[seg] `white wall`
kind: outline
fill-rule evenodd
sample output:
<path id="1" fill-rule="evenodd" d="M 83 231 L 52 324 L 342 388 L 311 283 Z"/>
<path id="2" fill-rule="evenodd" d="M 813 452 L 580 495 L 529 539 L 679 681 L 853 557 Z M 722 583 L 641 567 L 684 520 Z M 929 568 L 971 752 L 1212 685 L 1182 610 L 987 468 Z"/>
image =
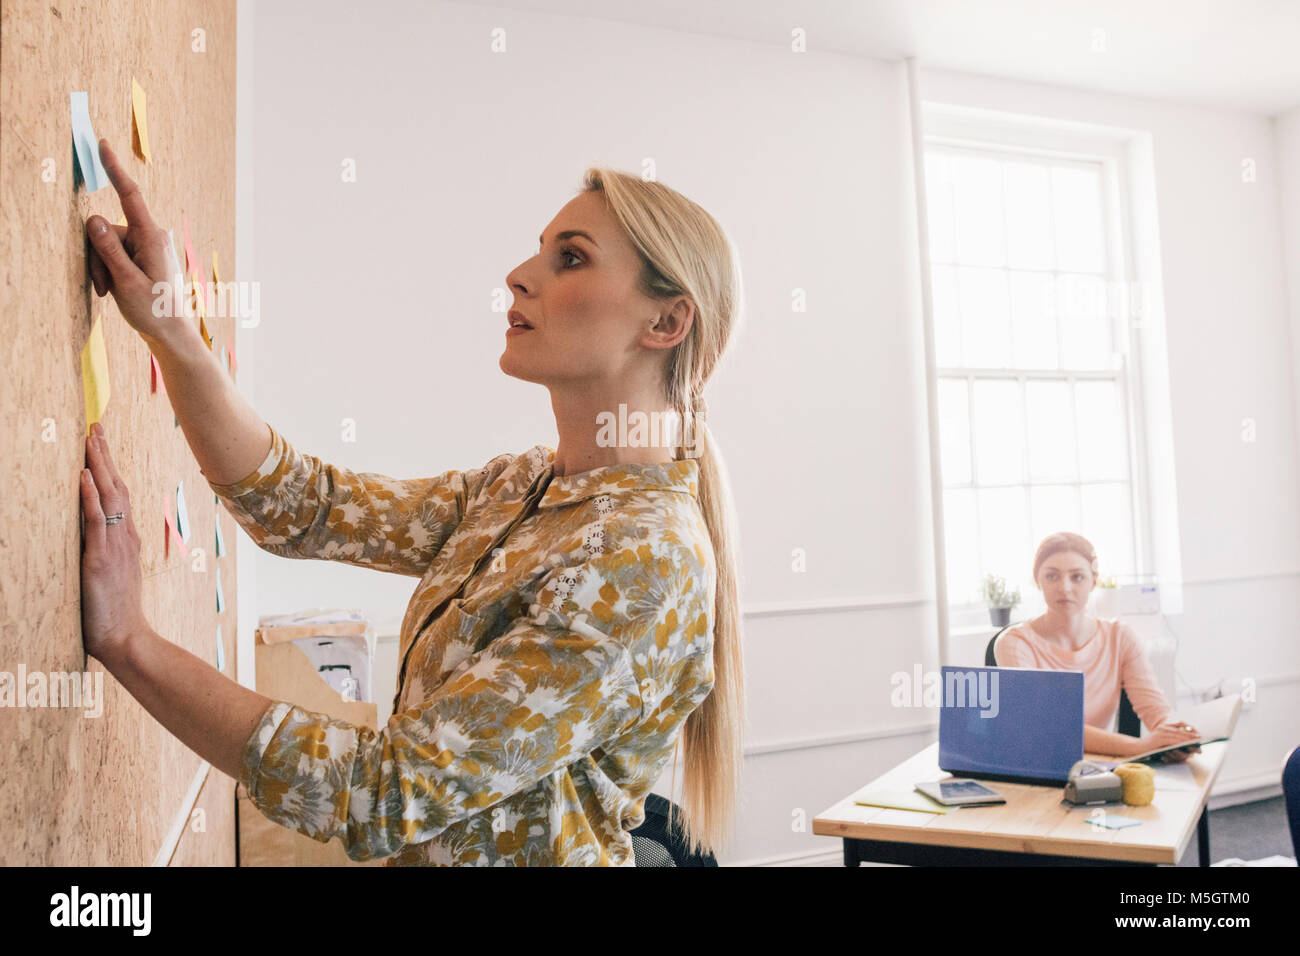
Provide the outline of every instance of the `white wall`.
<path id="1" fill-rule="evenodd" d="M 890 707 L 890 674 L 937 666 L 923 374 L 906 92 L 902 65 L 600 21 L 445 3 L 390 2 L 382 18 L 338 0 L 308 4 L 261 1 L 252 9 L 257 77 L 252 131 L 257 189 L 252 277 L 262 283 L 262 326 L 241 333 L 261 413 L 301 449 L 350 468 L 410 477 L 481 464 L 498 453 L 556 441 L 547 391 L 500 373 L 503 323 L 489 302 L 594 161 L 636 171 L 652 156 L 659 179 L 701 202 L 731 231 L 741 255 L 749 315 L 709 391 L 710 421 L 727 456 L 740 520 L 750 713 L 740 838 L 723 863 L 839 855 L 838 842 L 794 827 L 933 739 L 933 714 Z M 1194 685 L 1246 673 L 1277 682 L 1260 687 L 1260 708 L 1243 719 L 1255 743 L 1235 745 L 1223 779 L 1258 782 L 1283 738 L 1258 728 L 1296 724 L 1295 708 L 1278 708 L 1300 671 L 1289 627 L 1300 601 L 1295 410 L 1288 357 L 1272 125 L 1261 118 L 1011 84 L 977 84 L 923 70 L 926 89 L 1097 120 L 1121 115 L 1154 133 L 1164 259 L 1187 613 L 1174 624 L 1184 639 L 1178 669 Z M 296 562 L 257 553 L 258 611 L 265 614 L 323 605 L 360 607 L 376 620 L 399 620 L 416 580 L 318 562 Z M 1260 176 L 1250 190 L 1236 182 L 1240 156 L 1258 156 Z M 1257 418 L 1260 440 L 1244 447 L 1236 436 L 1244 416 Z M 505 29 L 508 53 L 490 53 L 491 29 Z M 342 419 L 356 420 L 357 442 L 340 441 Z M 344 158 L 356 159 L 357 183 L 341 182 Z M 808 312 L 791 311 L 792 290 L 806 290 Z M 807 572 L 791 571 L 793 549 L 805 549 Z"/>
<path id="2" fill-rule="evenodd" d="M 1300 105 L 1274 118 L 1274 133 L 1276 139 L 1279 175 L 1281 189 L 1280 206 L 1283 234 L 1284 265 L 1289 304 L 1291 357 L 1293 369 L 1300 372 Z M 1297 402 L 1297 423 L 1300 428 L 1300 383 L 1296 383 L 1295 398 Z"/>

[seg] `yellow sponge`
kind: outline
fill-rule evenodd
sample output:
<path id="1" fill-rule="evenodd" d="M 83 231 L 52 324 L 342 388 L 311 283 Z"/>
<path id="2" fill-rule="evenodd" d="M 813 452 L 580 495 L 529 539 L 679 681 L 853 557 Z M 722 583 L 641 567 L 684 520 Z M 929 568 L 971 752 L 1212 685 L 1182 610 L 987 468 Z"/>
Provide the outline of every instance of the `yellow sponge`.
<path id="1" fill-rule="evenodd" d="M 1125 804 L 1133 806 L 1145 806 L 1152 802 L 1154 795 L 1154 775 L 1151 767 L 1143 764 L 1125 763 L 1116 767 L 1114 772 L 1121 778 L 1123 791 L 1123 800 Z"/>

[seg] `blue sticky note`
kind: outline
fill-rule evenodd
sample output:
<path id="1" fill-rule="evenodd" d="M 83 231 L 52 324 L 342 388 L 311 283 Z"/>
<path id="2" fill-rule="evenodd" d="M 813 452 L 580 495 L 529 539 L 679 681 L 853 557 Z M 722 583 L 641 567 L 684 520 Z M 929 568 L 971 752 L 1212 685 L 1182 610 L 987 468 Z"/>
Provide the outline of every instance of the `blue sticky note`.
<path id="1" fill-rule="evenodd" d="M 88 192 L 93 192 L 109 184 L 108 176 L 101 162 L 97 138 L 94 132 L 89 112 L 87 92 L 71 92 L 71 123 L 77 166 Z"/>
<path id="2" fill-rule="evenodd" d="M 176 491 L 177 505 L 176 511 L 177 525 L 177 529 L 183 542 L 188 543 L 189 531 L 190 529 L 187 510 L 183 492 L 183 480 L 178 486 Z"/>
<path id="3" fill-rule="evenodd" d="M 216 633 L 217 651 L 217 669 L 224 672 L 225 666 L 224 644 L 221 626 L 218 622 Z"/>
<path id="4" fill-rule="evenodd" d="M 224 599 L 222 591 L 220 569 L 218 566 L 216 574 L 216 589 L 217 609 L 218 613 L 224 611 L 225 605 Z"/>
<path id="5" fill-rule="evenodd" d="M 1092 824 L 1099 824 L 1110 829 L 1122 829 L 1128 827 L 1139 825 L 1142 821 L 1115 814 L 1107 813 L 1096 818 L 1091 818 L 1087 821 Z"/>
<path id="6" fill-rule="evenodd" d="M 221 527 L 220 515 L 219 511 L 213 515 L 216 530 L 215 535 L 215 553 L 217 557 L 223 556 L 226 552 L 223 535 Z"/>

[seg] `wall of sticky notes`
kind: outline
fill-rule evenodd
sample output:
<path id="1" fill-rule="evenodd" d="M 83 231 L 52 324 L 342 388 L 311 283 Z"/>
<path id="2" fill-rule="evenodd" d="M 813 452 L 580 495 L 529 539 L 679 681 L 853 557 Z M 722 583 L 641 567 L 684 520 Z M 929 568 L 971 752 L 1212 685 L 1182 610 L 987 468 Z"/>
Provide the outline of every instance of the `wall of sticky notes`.
<path id="1" fill-rule="evenodd" d="M 5 0 L 0 45 L 0 192 L 4 319 L 0 424 L 0 768 L 0 865 L 234 864 L 234 782 L 181 745 L 82 649 L 80 598 L 81 522 L 78 487 L 88 423 L 99 418 L 129 493 L 141 544 L 144 609 L 157 632 L 233 677 L 236 623 L 234 524 L 218 507 L 181 432 L 149 351 L 109 298 L 96 297 L 89 281 L 84 223 L 92 213 L 119 222 L 123 213 L 98 159 L 97 137 L 106 137 L 142 189 L 156 222 L 185 242 L 187 280 L 202 288 L 221 261 L 234 263 L 236 55 L 236 0 Z M 207 311 L 202 322 L 221 367 L 232 371 L 237 319 Z M 71 674 L 81 677 L 80 698 L 72 696 Z"/>

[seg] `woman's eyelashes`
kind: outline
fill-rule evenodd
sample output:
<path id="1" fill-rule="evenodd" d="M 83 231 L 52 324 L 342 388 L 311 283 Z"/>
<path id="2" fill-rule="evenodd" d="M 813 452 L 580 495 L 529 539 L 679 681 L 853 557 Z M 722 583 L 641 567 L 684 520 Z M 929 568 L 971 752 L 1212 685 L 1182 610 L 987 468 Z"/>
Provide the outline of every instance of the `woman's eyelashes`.
<path id="1" fill-rule="evenodd" d="M 566 256 L 571 256 L 576 257 L 580 263 L 582 259 L 573 249 L 565 247 L 560 252 L 562 262 Z M 561 268 L 571 268 L 574 266 L 565 265 Z"/>

